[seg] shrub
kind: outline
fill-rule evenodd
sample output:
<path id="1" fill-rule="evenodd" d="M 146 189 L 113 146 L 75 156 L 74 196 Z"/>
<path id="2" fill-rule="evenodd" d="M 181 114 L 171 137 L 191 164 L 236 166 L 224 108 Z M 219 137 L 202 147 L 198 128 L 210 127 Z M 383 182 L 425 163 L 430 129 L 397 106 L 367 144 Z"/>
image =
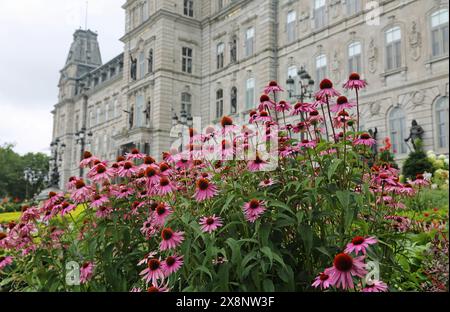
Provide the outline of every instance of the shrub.
<path id="1" fill-rule="evenodd" d="M 408 178 L 413 179 L 418 175 L 416 174 L 422 174 L 426 172 L 431 173 L 433 172 L 433 165 L 429 160 L 426 153 L 424 152 L 422 143 L 420 140 L 416 140 L 416 150 L 410 153 L 408 157 L 405 161 L 403 165 L 403 175 Z"/>

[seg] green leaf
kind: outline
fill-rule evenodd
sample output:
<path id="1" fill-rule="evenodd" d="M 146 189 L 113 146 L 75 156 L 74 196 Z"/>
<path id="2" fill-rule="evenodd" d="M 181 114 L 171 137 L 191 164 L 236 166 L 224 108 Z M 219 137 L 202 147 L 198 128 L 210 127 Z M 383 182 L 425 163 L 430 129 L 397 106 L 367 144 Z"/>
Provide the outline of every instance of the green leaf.
<path id="1" fill-rule="evenodd" d="M 212 281 L 213 279 L 213 277 L 210 271 L 211 270 L 208 270 L 205 266 L 201 265 L 203 266 L 198 266 L 194 271 L 194 272 L 198 271 L 206 273 L 210 278 Z"/>
<path id="2" fill-rule="evenodd" d="M 343 160 L 341 159 L 334 159 L 332 162 L 331 166 L 328 169 L 327 176 L 328 174 L 328 180 L 331 180 L 332 177 L 335 173 L 337 169 Z"/>
<path id="3" fill-rule="evenodd" d="M 266 292 L 274 292 L 275 290 L 274 284 L 273 284 L 272 280 L 266 279 L 263 282 L 263 290 Z"/>
<path id="4" fill-rule="evenodd" d="M 305 253 L 308 254 L 310 253 L 312 248 L 313 242 L 313 233 L 310 226 L 305 224 L 301 224 L 298 228 L 298 231 L 303 241 L 305 248 Z"/>
<path id="5" fill-rule="evenodd" d="M 261 252 L 265 255 L 266 255 L 270 262 L 270 267 L 272 267 L 273 263 L 273 257 L 274 259 L 273 253 L 271 249 L 268 247 L 266 246 L 261 248 Z"/>

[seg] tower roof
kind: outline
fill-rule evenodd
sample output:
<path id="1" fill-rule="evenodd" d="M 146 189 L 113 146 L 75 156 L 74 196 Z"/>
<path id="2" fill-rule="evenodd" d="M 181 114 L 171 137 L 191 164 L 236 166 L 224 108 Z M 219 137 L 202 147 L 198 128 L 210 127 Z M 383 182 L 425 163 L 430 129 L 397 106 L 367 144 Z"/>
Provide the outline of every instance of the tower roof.
<path id="1" fill-rule="evenodd" d="M 66 66 L 70 64 L 84 65 L 92 67 L 97 67 L 102 65 L 101 55 L 96 33 L 90 30 L 84 30 L 80 29 L 74 32 L 73 38 L 74 37 L 66 62 Z"/>

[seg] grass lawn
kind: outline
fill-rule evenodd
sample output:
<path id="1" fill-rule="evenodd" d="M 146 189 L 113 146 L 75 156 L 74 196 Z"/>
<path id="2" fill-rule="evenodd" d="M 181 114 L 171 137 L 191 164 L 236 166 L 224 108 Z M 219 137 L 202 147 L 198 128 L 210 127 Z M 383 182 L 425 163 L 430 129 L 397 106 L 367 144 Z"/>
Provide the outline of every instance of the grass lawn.
<path id="1" fill-rule="evenodd" d="M 0 213 L 0 224 L 8 223 L 12 221 L 19 221 L 20 218 L 22 213 L 20 212 L 9 212 L 7 213 Z M 76 210 L 71 213 L 74 219 L 77 219 L 78 217 L 84 209 L 83 205 L 79 205 Z"/>

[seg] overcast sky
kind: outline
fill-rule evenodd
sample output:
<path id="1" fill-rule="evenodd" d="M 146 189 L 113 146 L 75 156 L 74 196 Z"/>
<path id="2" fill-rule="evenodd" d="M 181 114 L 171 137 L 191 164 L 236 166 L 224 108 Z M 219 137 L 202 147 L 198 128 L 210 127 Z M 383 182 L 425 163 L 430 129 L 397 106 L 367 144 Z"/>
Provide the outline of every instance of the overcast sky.
<path id="1" fill-rule="evenodd" d="M 48 152 L 48 147 L 51 140 L 52 124 L 51 110 L 57 102 L 59 73 L 65 63 L 75 30 L 85 26 L 85 16 L 86 0 L 0 0 L 0 145 L 6 143 L 16 143 L 15 150 L 22 154 L 29 152 Z M 88 11 L 88 28 L 98 33 L 103 63 L 122 52 L 123 47 L 119 39 L 124 34 L 124 13 L 121 7 L 125 0 L 89 0 Z"/>

